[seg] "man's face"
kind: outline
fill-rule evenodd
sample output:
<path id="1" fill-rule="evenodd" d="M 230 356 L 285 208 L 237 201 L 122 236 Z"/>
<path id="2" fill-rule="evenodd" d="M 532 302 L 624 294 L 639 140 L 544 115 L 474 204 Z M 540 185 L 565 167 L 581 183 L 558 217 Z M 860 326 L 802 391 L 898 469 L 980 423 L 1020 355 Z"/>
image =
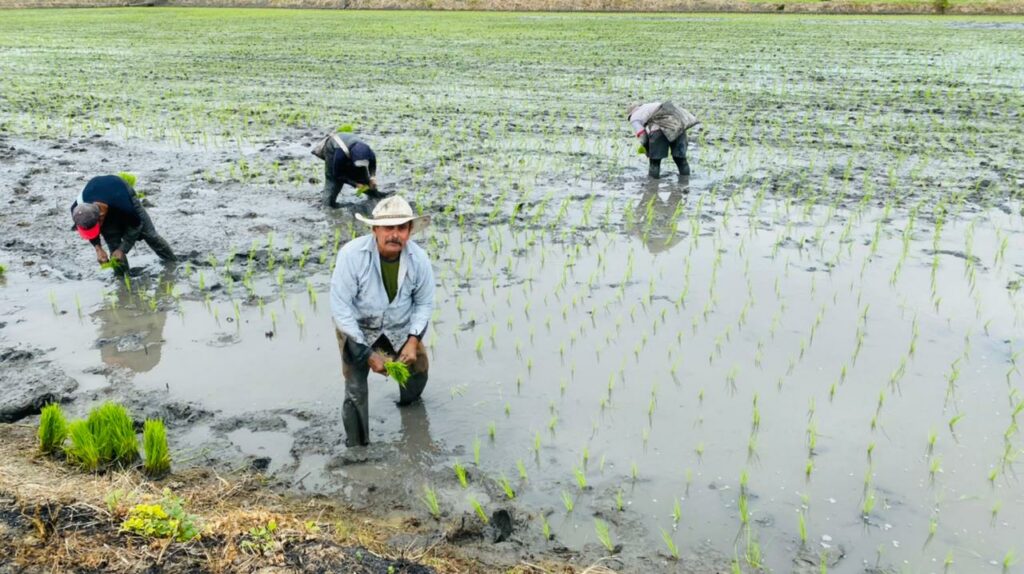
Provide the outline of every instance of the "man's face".
<path id="1" fill-rule="evenodd" d="M 372 229 L 377 242 L 379 252 L 385 259 L 393 259 L 399 256 L 410 236 L 412 224 L 410 221 L 401 225 L 391 226 L 374 226 Z"/>

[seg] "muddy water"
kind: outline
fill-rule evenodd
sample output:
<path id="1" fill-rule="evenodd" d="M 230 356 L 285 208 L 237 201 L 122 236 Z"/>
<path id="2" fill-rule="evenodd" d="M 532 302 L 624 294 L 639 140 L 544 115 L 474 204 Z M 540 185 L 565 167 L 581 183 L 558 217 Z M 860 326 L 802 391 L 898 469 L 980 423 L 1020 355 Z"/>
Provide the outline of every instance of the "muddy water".
<path id="1" fill-rule="evenodd" d="M 1015 284 L 1024 272 L 1019 246 L 1024 241 L 1018 204 L 1003 210 L 952 207 L 936 239 L 934 214 L 867 203 L 803 204 L 745 192 L 719 198 L 697 178 L 690 182 L 631 183 L 621 196 L 600 195 L 559 215 L 557 202 L 547 206 L 547 229 L 524 213 L 512 222 L 460 226 L 456 217 L 442 217 L 420 240 L 434 260 L 438 281 L 437 309 L 430 334 L 431 378 L 422 405 L 398 410 L 394 383 L 371 376 L 371 447 L 346 451 L 342 442 L 340 365 L 329 315 L 327 265 L 302 267 L 279 256 L 275 268 L 256 263 L 249 293 L 218 267 L 183 266 L 161 274 L 153 264 L 127 284 L 109 278 L 47 283 L 11 272 L 2 291 L 7 338 L 46 349 L 85 390 L 70 409 L 79 413 L 103 397 L 126 399 L 138 413 L 171 413 L 172 440 L 183 464 L 254 464 L 294 488 L 337 495 L 356 505 L 397 508 L 428 517 L 419 497 L 425 484 L 435 488 L 445 513 L 471 512 L 468 494 L 488 508 L 514 507 L 521 522 L 518 537 L 544 547 L 564 544 L 594 558 L 604 554 L 595 531 L 595 516 L 605 522 L 621 552 L 612 564 L 625 570 L 670 569 L 663 532 L 687 555 L 737 557 L 781 571 L 811 568 L 824 556 L 833 571 L 859 571 L 869 566 L 938 570 L 948 558 L 965 571 L 995 571 L 1024 534 L 1024 501 L 1015 485 L 1014 466 L 1020 447 L 1012 412 L 1020 402 L 1019 340 L 1024 304 Z M 469 469 L 470 487 L 463 491 L 450 467 L 457 461 Z M 329 231 L 308 259 L 333 251 Z M 496 481 L 504 475 L 518 495 L 510 503 Z M 556 541 L 541 541 L 542 514 Z M 244 269 L 245 244 L 234 267 Z M 808 540 L 799 540 L 802 515 Z"/>

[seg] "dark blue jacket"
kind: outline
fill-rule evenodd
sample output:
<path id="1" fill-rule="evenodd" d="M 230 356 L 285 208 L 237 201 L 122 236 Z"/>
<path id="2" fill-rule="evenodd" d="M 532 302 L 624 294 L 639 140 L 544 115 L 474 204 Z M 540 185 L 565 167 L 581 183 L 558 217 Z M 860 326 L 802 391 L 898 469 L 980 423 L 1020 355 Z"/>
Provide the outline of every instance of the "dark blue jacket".
<path id="1" fill-rule="evenodd" d="M 349 149 L 348 155 L 340 148 L 335 149 L 332 159 L 333 173 L 335 178 L 354 187 L 368 184 L 371 177 L 375 176 L 376 170 L 376 161 L 375 154 L 369 146 L 354 136 L 347 134 L 340 134 L 341 139 Z M 356 162 L 364 163 L 367 165 L 356 165 Z"/>
<path id="2" fill-rule="evenodd" d="M 124 229 L 141 231 L 142 221 L 136 207 L 137 202 L 133 200 L 133 190 L 123 179 L 116 175 L 107 175 L 91 178 L 81 193 L 80 198 L 85 203 L 103 203 L 108 207 L 102 226 L 115 225 Z M 72 213 L 79 202 L 77 198 L 71 206 Z M 98 237 L 90 242 L 98 245 Z"/>

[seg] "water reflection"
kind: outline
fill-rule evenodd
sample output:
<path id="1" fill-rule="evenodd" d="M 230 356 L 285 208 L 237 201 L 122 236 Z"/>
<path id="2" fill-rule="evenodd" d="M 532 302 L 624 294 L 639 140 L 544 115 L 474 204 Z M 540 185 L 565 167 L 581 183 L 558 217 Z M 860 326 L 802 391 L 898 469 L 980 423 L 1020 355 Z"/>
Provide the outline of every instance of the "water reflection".
<path id="1" fill-rule="evenodd" d="M 166 268 L 161 274 L 153 278 L 134 278 L 130 283 L 119 281 L 114 291 L 108 294 L 107 303 L 103 308 L 91 314 L 99 326 L 96 344 L 104 364 L 131 369 L 135 372 L 149 372 L 160 362 L 164 328 L 175 277 L 173 268 Z"/>
<path id="2" fill-rule="evenodd" d="M 667 182 L 656 180 L 650 180 L 642 183 L 641 194 L 634 208 L 631 232 L 640 238 L 644 245 L 651 254 L 657 254 L 668 250 L 680 242 L 684 236 L 684 230 L 679 228 L 679 222 L 685 206 L 684 198 L 689 194 L 689 176 L 679 176 L 678 182 Z"/>

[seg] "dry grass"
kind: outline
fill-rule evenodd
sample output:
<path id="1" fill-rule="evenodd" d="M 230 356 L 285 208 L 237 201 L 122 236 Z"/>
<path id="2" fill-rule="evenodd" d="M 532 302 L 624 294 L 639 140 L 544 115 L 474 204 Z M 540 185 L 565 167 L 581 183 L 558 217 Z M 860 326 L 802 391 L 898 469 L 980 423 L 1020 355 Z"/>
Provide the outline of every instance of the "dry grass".
<path id="1" fill-rule="evenodd" d="M 401 518 L 384 519 L 357 514 L 326 499 L 282 495 L 267 487 L 258 475 L 243 474 L 227 477 L 202 468 L 176 473 L 161 481 L 151 482 L 133 470 L 86 475 L 55 459 L 37 454 L 34 428 L 24 425 L 0 425 L 0 546 L 6 550 L 0 558 L 0 568 L 11 563 L 27 570 L 62 571 L 93 569 L 111 572 L 140 572 L 155 564 L 164 572 L 206 571 L 216 572 L 294 571 L 297 566 L 322 570 L 373 572 L 367 561 L 406 561 L 430 567 L 441 573 L 496 571 L 460 554 L 458 547 L 442 543 L 427 543 L 436 533 L 423 532 L 423 544 L 397 549 L 386 542 L 398 533 L 419 534 L 417 520 Z M 150 540 L 118 531 L 120 524 L 133 504 L 159 502 L 165 487 L 184 500 L 186 510 L 199 516 L 206 531 L 198 541 L 184 544 L 161 540 Z M 278 525 L 273 536 L 273 551 L 262 554 L 244 551 L 240 544 L 251 531 L 273 521 Z M 505 570 L 516 572 L 577 572 L 572 566 L 543 563 L 539 565 L 523 564 Z"/>

